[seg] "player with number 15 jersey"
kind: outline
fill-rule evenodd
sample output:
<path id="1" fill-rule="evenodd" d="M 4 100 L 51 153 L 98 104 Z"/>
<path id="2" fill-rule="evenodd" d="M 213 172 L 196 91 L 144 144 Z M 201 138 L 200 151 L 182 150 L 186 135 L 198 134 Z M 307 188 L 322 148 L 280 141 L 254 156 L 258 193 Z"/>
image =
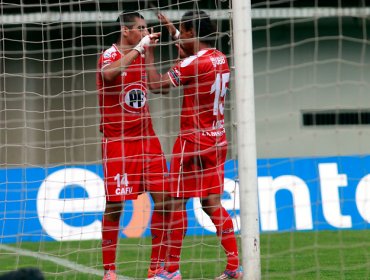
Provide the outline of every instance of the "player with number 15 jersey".
<path id="1" fill-rule="evenodd" d="M 181 116 L 181 129 L 180 136 L 183 140 L 187 140 L 194 143 L 207 146 L 221 145 L 226 144 L 226 137 L 224 125 L 224 108 L 225 96 L 228 90 L 230 72 L 226 58 L 224 54 L 214 48 L 203 49 L 196 54 L 185 59 L 172 68 L 168 73 L 173 86 L 177 87 L 183 85 L 184 95 Z"/>
<path id="2" fill-rule="evenodd" d="M 227 151 L 227 143 L 224 122 L 224 113 L 225 97 L 228 91 L 230 72 L 226 57 L 223 53 L 214 48 L 214 36 L 216 32 L 210 18 L 204 11 L 193 10 L 185 13 L 182 17 L 180 24 L 180 30 L 176 31 L 167 18 L 162 13 L 158 17 L 162 23 L 167 26 L 172 35 L 179 34 L 177 45 L 179 50 L 179 57 L 184 59 L 173 67 L 164 75 L 160 75 L 155 68 L 154 51 L 150 48 L 146 54 L 146 60 L 149 85 L 156 84 L 155 90 L 166 91 L 172 86 L 176 87 L 183 86 L 183 98 L 180 127 L 180 132 L 173 148 L 170 173 L 171 179 L 172 212 L 170 218 L 168 233 L 168 252 L 164 270 L 158 275 L 157 280 L 181 279 L 180 264 L 181 249 L 183 238 L 186 234 L 187 220 L 186 203 L 190 197 L 199 197 L 202 205 L 202 210 L 209 216 L 216 228 L 216 232 L 226 253 L 227 263 L 225 271 L 217 279 L 242 279 L 242 270 L 239 266 L 239 255 L 232 220 L 229 214 L 222 205 L 221 198 L 224 188 L 224 167 Z"/>
<path id="3" fill-rule="evenodd" d="M 173 67 L 167 74 L 175 87 L 182 85 L 184 94 L 182 107 L 179 137 L 175 143 L 171 163 L 172 184 L 171 191 L 172 196 L 179 197 L 191 197 L 195 196 L 204 197 L 210 194 L 223 192 L 224 165 L 227 151 L 227 142 L 224 124 L 224 111 L 225 97 L 228 90 L 230 71 L 225 55 L 214 48 L 201 49 L 197 54 L 188 57 Z"/>

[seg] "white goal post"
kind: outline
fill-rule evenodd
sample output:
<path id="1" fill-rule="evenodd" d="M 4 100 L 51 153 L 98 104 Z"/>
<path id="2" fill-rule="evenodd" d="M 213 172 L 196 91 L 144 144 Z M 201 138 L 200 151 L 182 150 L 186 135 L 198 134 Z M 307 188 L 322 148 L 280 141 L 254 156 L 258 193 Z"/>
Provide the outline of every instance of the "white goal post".
<path id="1" fill-rule="evenodd" d="M 254 93 L 253 54 L 252 38 L 251 5 L 250 0 L 233 0 L 233 37 L 235 72 L 235 87 L 237 118 L 237 138 L 238 170 L 240 201 L 242 255 L 243 265 L 245 272 L 244 279 L 251 280 L 257 280 L 261 279 L 260 249 L 259 224 L 258 203 L 257 172 L 257 160 L 256 145 Z"/>

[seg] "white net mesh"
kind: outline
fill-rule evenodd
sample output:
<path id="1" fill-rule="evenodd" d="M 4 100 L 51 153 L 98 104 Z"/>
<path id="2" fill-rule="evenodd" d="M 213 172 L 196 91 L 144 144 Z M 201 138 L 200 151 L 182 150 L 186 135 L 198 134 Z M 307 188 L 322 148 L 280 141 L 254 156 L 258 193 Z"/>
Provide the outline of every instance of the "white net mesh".
<path id="1" fill-rule="evenodd" d="M 282 1 L 252 1 L 255 92 L 262 275 L 264 279 L 369 279 L 369 207 L 370 196 L 368 180 L 370 107 L 368 73 L 369 57 L 368 46 L 370 9 L 366 1 L 355 3 L 286 0 Z M 46 4 L 39 1 L 2 1 L 0 11 L 0 228 L 0 273 L 31 266 L 39 268 L 48 279 L 101 279 L 103 275 L 101 256 L 101 216 L 105 204 L 101 160 L 101 136 L 99 130 L 99 112 L 96 85 L 96 67 L 98 55 L 113 43 L 112 24 L 123 9 L 134 9 L 142 13 L 149 25 L 162 32 L 162 38 L 156 52 L 157 66 L 163 74 L 173 64 L 177 54 L 166 29 L 160 25 L 153 10 L 158 7 L 176 24 L 186 10 L 204 9 L 217 24 L 217 48 L 227 55 L 231 68 L 236 57 L 232 55 L 231 1 L 151 1 L 113 1 L 56 1 Z M 212 279 L 222 271 L 225 263 L 224 252 L 214 234 L 212 223 L 202 211 L 198 200 L 188 202 L 189 227 L 182 251 L 181 271 L 185 279 Z M 121 234 L 117 258 L 118 273 L 124 278 L 145 278 L 150 258 L 150 210 L 153 204 L 145 193 L 137 202 L 127 202 L 121 222 Z M 179 129 L 182 91 L 177 89 L 168 95 L 149 95 L 150 110 L 155 130 L 168 160 Z M 224 108 L 229 145 L 223 205 L 231 213 L 236 230 L 240 224 L 237 167 L 235 94 L 232 89 Z"/>
<path id="2" fill-rule="evenodd" d="M 369 61 L 368 50 L 368 27 L 367 4 L 362 2 L 358 6 L 342 1 L 280 1 L 277 3 L 262 3 L 255 5 L 253 25 L 254 65 L 258 162 L 258 180 L 261 238 L 262 275 L 269 279 L 334 279 L 338 277 L 365 278 L 369 276 L 367 250 L 350 253 L 362 243 L 368 244 L 369 219 L 363 207 L 368 203 L 367 165 L 369 149 L 365 143 L 369 137 L 368 123 L 369 85 L 365 72 Z M 351 260 L 354 255 L 362 259 L 358 263 L 359 271 Z M 272 230 L 275 234 L 263 234 Z M 355 231 L 343 231 L 351 228 Z"/>

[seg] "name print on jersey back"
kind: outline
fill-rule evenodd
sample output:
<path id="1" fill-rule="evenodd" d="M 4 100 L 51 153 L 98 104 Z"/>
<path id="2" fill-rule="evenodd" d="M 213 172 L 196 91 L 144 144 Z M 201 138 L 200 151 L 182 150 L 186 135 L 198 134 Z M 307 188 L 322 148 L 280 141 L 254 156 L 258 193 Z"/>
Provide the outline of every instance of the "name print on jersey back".
<path id="1" fill-rule="evenodd" d="M 230 70 L 227 61 L 226 56 L 214 48 L 200 50 L 197 54 L 185 59 L 175 66 L 168 72 L 172 84 L 176 87 L 182 85 L 184 86 L 184 95 L 181 119 L 181 134 L 183 138 L 195 143 L 212 146 L 216 143 L 226 143 L 226 135 L 224 125 L 224 107 L 226 94 L 228 93 L 228 86 L 230 78 Z"/>

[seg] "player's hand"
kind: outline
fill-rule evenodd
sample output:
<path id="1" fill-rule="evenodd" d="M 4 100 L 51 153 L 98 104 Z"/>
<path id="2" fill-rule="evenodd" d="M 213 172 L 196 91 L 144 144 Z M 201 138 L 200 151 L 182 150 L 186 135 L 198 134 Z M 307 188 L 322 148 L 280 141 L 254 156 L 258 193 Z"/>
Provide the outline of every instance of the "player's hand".
<path id="1" fill-rule="evenodd" d="M 161 24 L 165 26 L 168 30 L 171 36 L 174 40 L 178 40 L 179 38 L 180 33 L 176 28 L 172 22 L 163 14 L 159 12 L 158 11 L 157 16 Z"/>
<path id="2" fill-rule="evenodd" d="M 149 36 L 151 41 L 150 42 L 150 46 L 154 46 L 157 45 L 157 44 L 159 40 L 159 38 L 161 34 L 160 32 L 154 32 L 154 30 L 155 29 L 151 28 Z"/>
<path id="3" fill-rule="evenodd" d="M 151 27 L 149 36 L 150 38 L 150 43 L 148 47 L 148 48 L 153 49 L 156 45 L 157 47 L 158 41 L 159 43 L 159 38 L 161 34 L 160 32 L 154 32 L 153 27 L 152 29 Z"/>
<path id="4" fill-rule="evenodd" d="M 143 37 L 141 40 L 134 48 L 136 50 L 140 53 L 143 54 L 147 48 L 151 45 L 155 45 L 158 41 L 159 40 L 160 32 L 156 32 L 158 33 L 152 33 Z"/>

